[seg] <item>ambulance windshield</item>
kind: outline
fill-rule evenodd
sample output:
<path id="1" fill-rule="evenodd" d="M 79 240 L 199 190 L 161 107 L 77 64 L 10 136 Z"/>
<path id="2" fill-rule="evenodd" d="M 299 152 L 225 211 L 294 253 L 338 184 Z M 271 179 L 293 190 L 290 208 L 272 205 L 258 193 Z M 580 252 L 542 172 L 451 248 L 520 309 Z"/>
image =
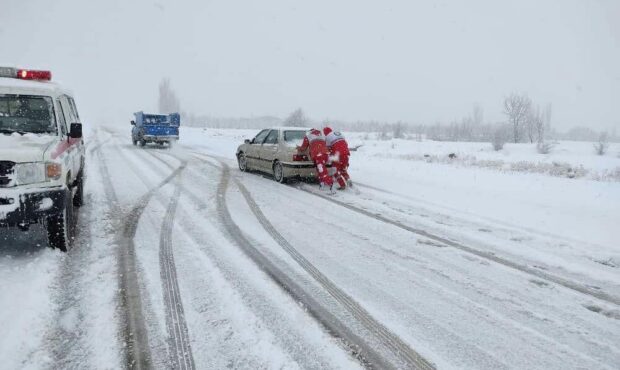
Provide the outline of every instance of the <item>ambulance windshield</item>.
<path id="1" fill-rule="evenodd" d="M 9 95 L 0 95 L 0 133 L 7 134 L 18 133 L 22 134 L 27 133 L 35 133 L 37 134 L 50 133 L 56 134 L 56 126 L 52 101 L 51 97 L 39 96 Z"/>

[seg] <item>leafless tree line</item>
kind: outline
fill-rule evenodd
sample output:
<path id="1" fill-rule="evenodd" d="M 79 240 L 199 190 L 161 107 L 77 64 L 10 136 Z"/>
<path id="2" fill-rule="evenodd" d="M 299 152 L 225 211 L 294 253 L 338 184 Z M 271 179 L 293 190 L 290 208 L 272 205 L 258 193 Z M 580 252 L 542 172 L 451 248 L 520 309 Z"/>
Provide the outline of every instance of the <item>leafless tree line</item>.
<path id="1" fill-rule="evenodd" d="M 187 126 L 219 128 L 232 128 L 255 129 L 277 126 L 309 127 L 314 126 L 318 128 L 329 125 L 342 131 L 357 132 L 377 132 L 380 139 L 402 139 L 417 140 L 428 139 L 438 141 L 455 141 L 490 142 L 496 150 L 501 150 L 507 141 L 536 143 L 537 150 L 541 153 L 548 153 L 553 147 L 553 140 L 565 140 L 598 141 L 596 152 L 600 148 L 605 151 L 609 141 L 620 139 L 613 131 L 611 135 L 598 133 L 590 128 L 578 127 L 564 133 L 557 132 L 551 126 L 552 108 L 550 104 L 542 106 L 534 103 L 526 94 L 512 93 L 504 99 L 503 106 L 507 121 L 494 123 L 484 122 L 484 110 L 479 104 L 474 105 L 469 115 L 448 124 L 419 124 L 403 122 L 361 121 L 343 121 L 327 119 L 317 121 L 310 119 L 301 108 L 297 108 L 283 120 L 273 116 L 263 116 L 247 118 L 220 118 L 182 113 L 183 124 Z"/>

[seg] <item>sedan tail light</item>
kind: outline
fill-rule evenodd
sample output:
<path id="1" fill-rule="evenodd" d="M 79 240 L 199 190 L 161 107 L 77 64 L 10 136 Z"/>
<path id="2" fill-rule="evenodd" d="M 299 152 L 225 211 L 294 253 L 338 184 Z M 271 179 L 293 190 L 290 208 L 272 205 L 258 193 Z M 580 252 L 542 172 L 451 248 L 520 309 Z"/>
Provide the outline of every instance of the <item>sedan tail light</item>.
<path id="1" fill-rule="evenodd" d="M 307 161 L 309 160 L 307 156 L 302 154 L 294 154 L 293 157 L 293 161 Z"/>

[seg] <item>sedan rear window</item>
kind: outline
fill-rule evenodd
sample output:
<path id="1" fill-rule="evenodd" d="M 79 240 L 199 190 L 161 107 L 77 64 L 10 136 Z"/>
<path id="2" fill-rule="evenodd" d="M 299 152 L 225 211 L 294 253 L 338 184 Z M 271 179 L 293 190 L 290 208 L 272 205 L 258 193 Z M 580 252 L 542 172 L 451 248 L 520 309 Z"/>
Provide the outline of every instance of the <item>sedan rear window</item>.
<path id="1" fill-rule="evenodd" d="M 16 132 L 21 134 L 28 133 L 34 133 L 38 134 L 47 133 L 56 133 L 56 124 L 52 101 L 51 97 L 39 96 L 11 95 L 0 95 L 0 133 L 10 134 Z"/>
<path id="2" fill-rule="evenodd" d="M 290 131 L 284 131 L 284 141 L 289 144 L 293 144 L 297 145 L 301 144 L 302 141 L 306 134 L 306 132 L 301 130 L 292 130 Z"/>

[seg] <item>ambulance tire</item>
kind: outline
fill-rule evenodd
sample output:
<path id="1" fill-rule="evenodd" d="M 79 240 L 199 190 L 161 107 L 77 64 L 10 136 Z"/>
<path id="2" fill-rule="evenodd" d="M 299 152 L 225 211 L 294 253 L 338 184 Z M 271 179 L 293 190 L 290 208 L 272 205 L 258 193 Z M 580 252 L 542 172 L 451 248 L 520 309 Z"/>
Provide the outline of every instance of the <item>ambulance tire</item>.
<path id="1" fill-rule="evenodd" d="M 67 252 L 71 247 L 71 240 L 72 242 L 75 227 L 74 222 L 73 205 L 69 190 L 67 193 L 65 207 L 61 213 L 53 216 L 48 216 L 46 220 L 46 228 L 48 239 L 48 246 L 53 249 L 58 249 L 63 252 Z"/>

